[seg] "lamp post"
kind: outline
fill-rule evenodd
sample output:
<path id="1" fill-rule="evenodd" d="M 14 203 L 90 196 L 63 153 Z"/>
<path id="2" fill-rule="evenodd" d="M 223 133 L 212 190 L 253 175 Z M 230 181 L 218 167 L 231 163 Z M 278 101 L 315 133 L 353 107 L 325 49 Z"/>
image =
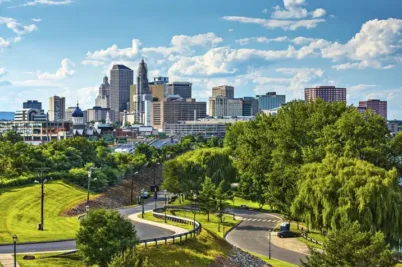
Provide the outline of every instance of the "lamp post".
<path id="1" fill-rule="evenodd" d="M 195 208 L 197 198 L 197 194 L 194 193 L 193 198 L 194 201 L 193 206 L 194 207 L 193 210 L 194 214 L 193 229 L 195 229 L 195 225 L 196 213 L 196 206 Z"/>
<path id="2" fill-rule="evenodd" d="M 130 197 L 131 201 L 131 204 L 133 204 L 133 200 L 134 194 L 133 196 L 134 182 L 134 176 L 138 174 L 138 171 L 133 174 L 135 175 L 132 175 L 131 184 L 131 199 Z"/>
<path id="3" fill-rule="evenodd" d="M 16 245 L 18 238 L 14 233 L 13 237 L 14 249 L 14 267 L 18 266 L 17 265 L 16 256 Z"/>
<path id="4" fill-rule="evenodd" d="M 164 204 L 165 211 L 164 209 L 165 213 L 165 219 L 164 217 L 165 221 L 166 224 L 167 220 L 167 214 L 166 216 L 167 208 L 167 197 L 166 190 L 164 195 L 165 197 L 165 206 Z"/>
<path id="5" fill-rule="evenodd" d="M 142 218 L 144 218 L 144 201 L 143 197 L 144 193 L 144 189 L 141 189 L 141 196 L 142 210 Z"/>
<path id="6" fill-rule="evenodd" d="M 90 209 L 89 205 L 86 205 L 86 214 L 87 218 L 89 214 L 89 207 Z"/>
<path id="7" fill-rule="evenodd" d="M 33 182 L 37 183 L 41 183 L 41 223 L 37 230 L 39 230 L 43 231 L 44 229 L 44 183 L 48 182 L 47 181 L 47 179 L 44 179 L 43 174 L 44 171 L 50 169 L 48 168 L 38 168 L 38 169 L 40 172 L 40 181 L 36 180 Z"/>
<path id="8" fill-rule="evenodd" d="M 87 205 L 89 205 L 89 201 L 90 189 L 90 184 L 92 176 L 93 171 L 99 168 L 91 167 L 88 171 L 88 176 L 87 191 Z M 92 180 L 95 181 L 98 179 L 96 178 L 94 179 Z"/>
<path id="9" fill-rule="evenodd" d="M 222 235 L 224 238 L 225 232 L 224 227 L 225 217 L 223 217 L 222 222 L 223 233 Z"/>
<path id="10" fill-rule="evenodd" d="M 157 207 L 157 189 L 158 188 L 154 187 L 154 194 L 155 206 L 155 210 Z"/>
<path id="11" fill-rule="evenodd" d="M 269 233 L 269 259 L 271 259 L 271 231 L 270 229 L 268 235 Z"/>
<path id="12" fill-rule="evenodd" d="M 154 188 L 156 185 L 156 167 L 161 164 L 158 162 L 154 165 L 154 171 L 153 184 Z"/>

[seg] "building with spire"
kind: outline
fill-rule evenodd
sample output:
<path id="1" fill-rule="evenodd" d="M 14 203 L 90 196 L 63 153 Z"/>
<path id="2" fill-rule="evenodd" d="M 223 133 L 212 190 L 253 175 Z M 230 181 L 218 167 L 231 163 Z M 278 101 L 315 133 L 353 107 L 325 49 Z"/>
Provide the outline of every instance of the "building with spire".
<path id="1" fill-rule="evenodd" d="M 95 106 L 96 106 L 104 108 L 110 108 L 110 85 L 108 81 L 108 77 L 105 75 L 104 79 L 103 77 L 103 82 L 100 86 L 99 89 L 99 93 L 95 101 Z"/>
<path id="2" fill-rule="evenodd" d="M 84 113 L 79 107 L 79 105 L 77 101 L 77 105 L 73 113 L 72 112 L 73 134 L 74 136 L 78 135 L 81 136 L 85 134 L 86 123 L 84 119 Z"/>
<path id="3" fill-rule="evenodd" d="M 131 109 L 134 113 L 136 123 L 137 122 L 147 124 L 149 118 L 150 120 L 150 114 L 149 116 L 151 106 L 150 103 L 152 100 L 152 94 L 149 88 L 148 79 L 147 75 L 148 75 L 147 65 L 143 58 L 139 64 L 136 82 L 136 86 L 132 86 L 133 104 L 133 109 Z"/>

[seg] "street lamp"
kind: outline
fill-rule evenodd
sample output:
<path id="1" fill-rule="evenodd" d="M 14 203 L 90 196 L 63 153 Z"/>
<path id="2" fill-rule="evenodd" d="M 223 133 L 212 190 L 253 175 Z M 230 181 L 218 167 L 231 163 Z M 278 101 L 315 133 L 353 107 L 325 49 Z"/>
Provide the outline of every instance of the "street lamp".
<path id="1" fill-rule="evenodd" d="M 166 214 L 167 208 L 167 198 L 166 189 L 165 191 L 165 195 L 164 193 L 165 199 L 165 206 L 164 204 L 165 211 L 164 209 L 165 213 L 165 219 L 164 217 L 165 221 L 166 224 L 167 220 L 167 216 Z"/>
<path id="2" fill-rule="evenodd" d="M 154 165 L 154 171 L 153 184 L 154 188 L 156 185 L 156 167 L 161 164 L 158 162 Z"/>
<path id="3" fill-rule="evenodd" d="M 44 229 L 44 183 L 48 182 L 47 181 L 47 179 L 44 179 L 43 176 L 43 172 L 50 168 L 39 168 L 40 172 L 40 181 L 36 180 L 34 182 L 39 184 L 40 182 L 41 184 L 41 223 L 37 229 L 43 231 Z"/>
<path id="4" fill-rule="evenodd" d="M 157 207 L 157 189 L 158 188 L 154 187 L 154 194 L 155 206 L 155 210 Z"/>
<path id="5" fill-rule="evenodd" d="M 197 194 L 194 193 L 193 198 L 194 202 L 193 207 L 194 207 L 193 212 L 194 210 L 194 216 L 193 229 L 195 229 L 195 223 L 196 215 L 196 211 L 195 207 L 196 208 L 195 206 L 197 198 Z"/>
<path id="6" fill-rule="evenodd" d="M 142 218 L 144 218 L 144 198 L 143 200 L 144 193 L 144 189 L 141 189 L 141 196 L 142 210 Z"/>
<path id="7" fill-rule="evenodd" d="M 269 259 L 271 259 L 271 230 L 270 229 L 268 234 L 269 236 Z"/>
<path id="8" fill-rule="evenodd" d="M 88 176 L 87 191 L 87 205 L 89 205 L 89 201 L 90 189 L 90 184 L 93 171 L 94 170 L 98 169 L 99 168 L 91 167 L 88 171 Z M 95 178 L 91 181 L 95 181 L 98 179 L 96 178 Z"/>
<path id="9" fill-rule="evenodd" d="M 14 267 L 18 266 L 17 265 L 16 256 L 16 245 L 18 238 L 14 233 L 13 237 L 14 249 Z"/>
<path id="10" fill-rule="evenodd" d="M 134 176 L 138 174 L 138 171 L 133 174 L 135 175 L 132 175 L 131 184 L 131 199 L 130 197 L 131 201 L 131 205 L 133 203 L 133 199 L 134 195 L 133 196 L 134 182 Z"/>

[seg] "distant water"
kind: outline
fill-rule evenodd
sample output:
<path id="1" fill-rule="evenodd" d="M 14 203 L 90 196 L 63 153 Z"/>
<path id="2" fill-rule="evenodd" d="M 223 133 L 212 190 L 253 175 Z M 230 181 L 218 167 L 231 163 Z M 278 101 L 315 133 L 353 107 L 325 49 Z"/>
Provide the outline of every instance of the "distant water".
<path id="1" fill-rule="evenodd" d="M 14 112 L 4 112 L 0 111 L 0 121 L 5 121 L 3 120 L 7 121 L 14 120 Z"/>

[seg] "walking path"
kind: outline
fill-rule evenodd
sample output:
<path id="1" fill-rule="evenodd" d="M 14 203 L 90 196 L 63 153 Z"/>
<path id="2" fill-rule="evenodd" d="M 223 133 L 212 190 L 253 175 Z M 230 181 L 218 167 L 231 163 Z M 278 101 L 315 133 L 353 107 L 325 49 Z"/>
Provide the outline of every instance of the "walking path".
<path id="1" fill-rule="evenodd" d="M 176 234 L 183 234 L 189 231 L 182 228 L 167 224 L 155 222 L 143 219 L 139 217 L 141 214 L 141 212 L 140 212 L 128 216 L 129 219 L 135 222 L 143 223 L 146 224 L 162 228 L 172 231 Z M 151 211 L 146 211 L 149 212 L 153 212 Z"/>
<path id="2" fill-rule="evenodd" d="M 14 259 L 12 255 L 8 254 L 0 254 L 0 264 L 4 267 L 14 267 Z M 21 266 L 17 263 L 16 266 L 19 267 Z"/>

